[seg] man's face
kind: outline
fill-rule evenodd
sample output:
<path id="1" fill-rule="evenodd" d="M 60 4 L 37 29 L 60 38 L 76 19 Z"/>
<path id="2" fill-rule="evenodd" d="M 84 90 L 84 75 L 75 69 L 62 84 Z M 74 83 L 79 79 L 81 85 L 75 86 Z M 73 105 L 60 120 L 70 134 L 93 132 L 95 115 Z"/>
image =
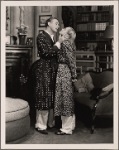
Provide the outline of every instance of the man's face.
<path id="1" fill-rule="evenodd" d="M 57 19 L 53 19 L 50 23 L 49 21 L 49 26 L 53 32 L 57 32 L 57 31 L 59 28 L 59 21 Z"/>

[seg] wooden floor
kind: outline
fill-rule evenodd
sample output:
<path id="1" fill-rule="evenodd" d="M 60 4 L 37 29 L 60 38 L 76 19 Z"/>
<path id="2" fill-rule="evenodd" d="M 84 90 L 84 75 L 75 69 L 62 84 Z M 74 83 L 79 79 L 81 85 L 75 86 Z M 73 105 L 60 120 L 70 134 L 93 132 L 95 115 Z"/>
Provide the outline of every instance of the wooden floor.
<path id="1" fill-rule="evenodd" d="M 78 120 L 76 124 L 76 127 L 72 135 L 55 135 L 56 129 L 53 129 L 48 131 L 48 135 L 44 135 L 40 133 L 35 130 L 33 124 L 31 127 L 29 134 L 27 135 L 23 138 L 17 141 L 12 142 L 14 145 L 14 143 L 25 144 L 109 144 L 113 143 L 113 126 L 111 124 L 107 126 L 106 127 L 103 122 L 103 125 L 98 125 L 95 130 L 94 134 L 91 134 L 90 132 L 90 128 L 88 127 L 82 122 Z"/>

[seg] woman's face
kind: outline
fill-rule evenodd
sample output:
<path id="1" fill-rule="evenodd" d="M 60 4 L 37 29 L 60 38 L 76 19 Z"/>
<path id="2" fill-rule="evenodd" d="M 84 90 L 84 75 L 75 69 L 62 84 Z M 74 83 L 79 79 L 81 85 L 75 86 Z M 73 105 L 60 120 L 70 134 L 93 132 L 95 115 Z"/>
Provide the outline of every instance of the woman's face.
<path id="1" fill-rule="evenodd" d="M 68 39 L 68 35 L 66 31 L 66 29 L 62 29 L 59 33 L 59 38 L 62 38 L 63 40 L 63 41 L 67 39 Z"/>

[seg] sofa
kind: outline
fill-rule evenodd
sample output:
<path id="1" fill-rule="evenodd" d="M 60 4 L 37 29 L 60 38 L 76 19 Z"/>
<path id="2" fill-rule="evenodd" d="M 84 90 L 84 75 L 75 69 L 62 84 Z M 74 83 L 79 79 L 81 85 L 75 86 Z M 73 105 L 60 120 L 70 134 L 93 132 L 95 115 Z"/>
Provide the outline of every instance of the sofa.
<path id="1" fill-rule="evenodd" d="M 102 116 L 105 118 L 106 117 L 113 118 L 113 71 L 111 70 L 106 70 L 104 71 L 99 73 L 95 72 L 87 72 L 84 74 L 79 76 L 77 80 L 74 84 L 75 90 L 74 94 L 75 106 L 76 115 L 78 115 L 82 114 L 82 118 L 85 118 L 89 124 L 91 128 L 91 133 L 94 133 L 95 125 L 95 119 Z"/>

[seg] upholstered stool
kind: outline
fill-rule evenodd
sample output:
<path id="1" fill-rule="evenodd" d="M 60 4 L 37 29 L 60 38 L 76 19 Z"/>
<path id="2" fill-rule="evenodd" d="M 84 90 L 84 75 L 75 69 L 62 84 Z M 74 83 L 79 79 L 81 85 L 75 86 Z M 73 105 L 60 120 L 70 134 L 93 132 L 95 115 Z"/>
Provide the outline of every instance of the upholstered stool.
<path id="1" fill-rule="evenodd" d="M 6 142 L 14 141 L 19 139 L 26 135 L 28 132 L 30 128 L 30 124 L 29 109 L 29 105 L 27 101 L 20 99 L 12 98 L 8 98 L 7 96 L 6 101 L 6 111 L 5 115 L 7 116 L 5 116 L 6 122 Z"/>

